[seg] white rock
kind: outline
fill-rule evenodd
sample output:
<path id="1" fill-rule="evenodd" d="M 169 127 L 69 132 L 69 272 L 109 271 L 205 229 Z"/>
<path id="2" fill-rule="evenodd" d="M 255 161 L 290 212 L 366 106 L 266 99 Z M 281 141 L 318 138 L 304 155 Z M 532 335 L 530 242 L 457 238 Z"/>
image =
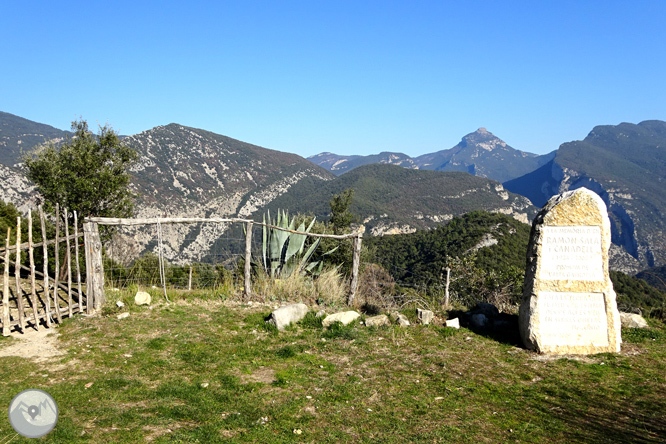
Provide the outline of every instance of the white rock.
<path id="1" fill-rule="evenodd" d="M 121 308 L 125 306 L 125 304 L 121 301 L 117 301 L 116 303 L 117 307 Z"/>
<path id="2" fill-rule="evenodd" d="M 383 314 L 385 315 L 380 315 L 368 318 L 366 318 L 365 323 L 366 326 L 371 327 L 387 326 L 390 325 L 390 321 L 387 315 Z"/>
<path id="3" fill-rule="evenodd" d="M 401 326 L 405 327 L 410 325 L 409 321 L 405 315 L 396 311 L 396 312 L 391 313 L 390 316 L 391 321 L 396 323 L 400 326 Z"/>
<path id="4" fill-rule="evenodd" d="M 136 293 L 134 300 L 136 305 L 150 305 L 151 301 L 151 297 L 149 293 L 141 291 L 140 291 Z"/>
<path id="5" fill-rule="evenodd" d="M 621 326 L 624 328 L 648 328 L 649 326 L 643 317 L 637 314 L 620 312 Z"/>
<path id="6" fill-rule="evenodd" d="M 328 327 L 337 321 L 341 322 L 343 325 L 347 325 L 360 317 L 360 314 L 355 311 L 349 311 L 345 312 L 340 312 L 336 313 L 326 316 L 322 322 L 323 327 Z"/>
<path id="7" fill-rule="evenodd" d="M 429 325 L 434 317 L 434 313 L 430 310 L 427 310 L 417 309 L 417 316 L 422 325 Z"/>
<path id="8" fill-rule="evenodd" d="M 124 319 L 129 317 L 130 315 L 130 313 L 129 312 L 125 312 L 118 315 L 117 314 L 117 319 Z"/>
<path id="9" fill-rule="evenodd" d="M 309 310 L 306 304 L 299 303 L 281 307 L 273 311 L 266 322 L 273 324 L 281 331 L 290 324 L 297 322 L 304 318 Z"/>
<path id="10" fill-rule="evenodd" d="M 459 318 L 453 318 L 455 319 L 446 320 L 445 325 L 447 327 L 459 329 L 460 327 Z"/>

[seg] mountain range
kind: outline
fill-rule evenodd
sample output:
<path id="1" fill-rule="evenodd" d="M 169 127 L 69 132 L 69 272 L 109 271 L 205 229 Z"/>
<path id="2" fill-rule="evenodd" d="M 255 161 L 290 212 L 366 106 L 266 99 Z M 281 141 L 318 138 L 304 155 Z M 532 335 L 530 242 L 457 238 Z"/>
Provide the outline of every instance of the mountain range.
<path id="1" fill-rule="evenodd" d="M 139 151 L 140 159 L 132 168 L 132 188 L 138 195 L 137 216 L 236 216 L 259 219 L 266 210 L 286 209 L 327 218 L 331 196 L 349 188 L 355 189 L 352 209 L 367 232 L 374 235 L 411 232 L 422 228 L 429 229 L 472 210 L 483 210 L 507 214 L 528 223 L 538 208 L 553 194 L 583 186 L 593 189 L 606 201 L 611 219 L 613 234 L 612 266 L 627 273 L 666 263 L 665 227 L 666 199 L 662 190 L 666 172 L 666 122 L 648 121 L 643 123 L 595 127 L 584 140 L 565 143 L 555 152 L 541 156 L 514 149 L 483 128 L 465 136 L 456 147 L 412 158 L 401 153 L 384 153 L 374 156 L 339 156 L 325 152 L 308 160 L 296 155 L 263 148 L 210 132 L 173 123 L 123 138 L 123 142 Z M 21 156 L 34 145 L 54 137 L 57 141 L 67 137 L 69 133 L 6 113 L 0 113 L 0 189 L 0 198 L 14 203 L 22 212 L 35 205 L 39 198 L 21 170 Z M 193 260 L 205 256 L 212 246 L 209 233 L 203 228 L 182 229 L 166 241 L 169 259 Z M 154 234 L 145 233 L 131 238 L 132 242 L 145 249 L 154 247 Z"/>
<path id="2" fill-rule="evenodd" d="M 505 182 L 504 186 L 509 190 L 528 197 L 536 206 L 542 206 L 550 196 L 568 190 L 585 187 L 596 192 L 606 203 L 611 221 L 612 241 L 626 252 L 627 266 L 634 258 L 634 268 L 645 268 L 666 263 L 666 193 L 664 189 L 666 182 L 666 121 L 645 121 L 638 124 L 624 123 L 615 126 L 607 125 L 595 127 L 584 140 L 562 144 L 553 159 L 536 170 L 521 177 Z"/>
<path id="3" fill-rule="evenodd" d="M 346 156 L 329 153 L 321 153 L 307 158 L 312 162 L 323 167 L 337 175 L 343 174 L 360 166 L 370 164 L 390 164 L 415 169 L 443 171 L 462 171 L 478 176 L 492 179 L 503 182 L 516 178 L 533 171 L 548 162 L 555 156 L 555 152 L 543 155 L 537 155 L 513 148 L 484 128 L 478 130 L 463 137 L 460 143 L 452 148 L 422 155 L 414 158 L 402 153 L 384 152 L 375 155 L 361 156 Z"/>

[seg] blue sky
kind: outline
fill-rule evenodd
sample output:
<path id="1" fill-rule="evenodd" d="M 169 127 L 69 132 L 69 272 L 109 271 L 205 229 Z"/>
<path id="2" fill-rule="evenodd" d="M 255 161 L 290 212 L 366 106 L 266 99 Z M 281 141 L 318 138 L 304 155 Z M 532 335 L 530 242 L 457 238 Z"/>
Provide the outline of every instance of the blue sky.
<path id="1" fill-rule="evenodd" d="M 543 154 L 568 141 L 582 139 L 596 125 L 666 118 L 666 1 L 603 2 L 579 1 L 536 2 L 516 1 L 209 1 L 6 1 L 0 3 L 0 38 L 2 66 L 0 70 L 0 110 L 63 129 L 80 116 L 92 123 L 108 123 L 120 133 L 129 135 L 172 122 L 204 129 L 265 147 L 310 156 L 326 150 L 340 154 L 367 154 L 396 150 L 413 156 L 453 147 L 466 134 L 483 126 L 515 148 Z"/>

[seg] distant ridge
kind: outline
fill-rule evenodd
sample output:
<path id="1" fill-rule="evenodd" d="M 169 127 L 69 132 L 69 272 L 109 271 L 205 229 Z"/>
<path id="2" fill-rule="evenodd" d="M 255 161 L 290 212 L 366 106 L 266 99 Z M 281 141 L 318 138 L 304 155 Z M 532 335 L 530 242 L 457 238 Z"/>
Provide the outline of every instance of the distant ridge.
<path id="1" fill-rule="evenodd" d="M 0 163 L 9 166 L 14 166 L 21 161 L 22 151 L 27 151 L 38 145 L 50 140 L 63 140 L 70 132 L 61 130 L 45 124 L 39 123 L 8 113 L 0 111 Z"/>
<path id="2" fill-rule="evenodd" d="M 139 195 L 137 206 L 140 216 L 235 216 L 259 218 L 266 209 L 278 207 L 327 217 L 331 196 L 348 188 L 356 189 L 353 209 L 370 234 L 405 233 L 418 228 L 432 228 L 466 212 L 480 210 L 501 212 L 527 222 L 536 210 L 524 196 L 540 207 L 552 194 L 584 186 L 598 193 L 607 204 L 612 226 L 611 262 L 613 269 L 629 273 L 666 264 L 666 144 L 666 122 L 654 120 L 633 124 L 596 126 L 584 140 L 562 144 L 557 152 L 539 156 L 515 150 L 483 128 L 467 135 L 454 148 L 413 158 L 399 153 L 382 153 L 375 158 L 381 163 L 361 165 L 336 178 L 334 174 L 297 155 L 263 148 L 204 130 L 172 124 L 157 127 L 122 139 L 140 152 L 140 161 L 133 169 L 132 187 Z M 22 154 L 52 137 L 61 140 L 69 133 L 5 112 L 0 112 L 0 162 L 0 199 L 13 203 L 23 212 L 35 207 L 38 196 L 18 164 Z M 193 239 L 185 251 L 169 250 L 169 259 L 176 257 L 186 259 L 204 257 L 210 245 L 204 233 L 184 231 L 178 235 Z M 499 183 L 489 178 L 516 174 L 512 165 L 522 161 L 532 169 L 519 177 Z M 349 156 L 349 161 L 328 152 L 329 168 L 337 162 L 339 167 L 352 161 L 361 164 L 370 156 Z M 148 246 L 151 237 L 138 237 L 131 242 L 142 248 Z"/>
<path id="3" fill-rule="evenodd" d="M 333 194 L 337 194 L 348 188 L 354 188 L 354 196 L 351 211 L 358 216 L 366 231 L 373 235 L 394 234 L 433 228 L 458 216 L 474 210 L 482 210 L 507 214 L 527 224 L 537 211 L 526 198 L 506 191 L 498 182 L 460 172 L 448 172 L 406 169 L 395 165 L 369 164 L 357 168 L 330 181 L 314 184 L 306 180 L 294 186 L 289 192 L 271 202 L 268 206 L 272 211 L 287 208 L 294 212 L 311 213 L 319 217 L 327 217 L 329 210 L 328 204 Z"/>
<path id="4" fill-rule="evenodd" d="M 607 205 L 612 227 L 612 241 L 624 251 L 627 271 L 633 271 L 666 263 L 666 167 L 666 122 L 653 120 L 637 124 L 623 123 L 615 126 L 607 125 L 595 127 L 584 140 L 562 144 L 553 159 L 538 169 L 521 177 L 505 182 L 504 186 L 509 190 L 526 196 L 537 206 L 541 206 L 553 195 L 568 190 L 585 187 L 598 193 Z"/>
<path id="5" fill-rule="evenodd" d="M 503 182 L 521 176 L 534 170 L 546 163 L 554 157 L 554 152 L 541 156 L 512 148 L 483 127 L 463 137 L 460 143 L 452 148 L 422 155 L 414 158 L 402 153 L 384 152 L 375 155 L 363 156 L 344 156 L 331 153 L 323 153 L 307 158 L 312 162 L 323 167 L 337 175 L 340 175 L 360 166 L 374 163 L 398 165 L 406 168 L 445 171 L 463 171 L 480 177 L 484 177 Z"/>

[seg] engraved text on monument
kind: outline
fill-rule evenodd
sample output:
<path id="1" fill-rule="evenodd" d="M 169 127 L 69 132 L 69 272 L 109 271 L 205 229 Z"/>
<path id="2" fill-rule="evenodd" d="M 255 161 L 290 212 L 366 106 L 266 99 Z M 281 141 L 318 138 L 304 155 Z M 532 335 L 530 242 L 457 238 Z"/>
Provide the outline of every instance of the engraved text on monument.
<path id="1" fill-rule="evenodd" d="M 543 226 L 541 266 L 540 271 L 540 278 L 547 280 L 565 280 L 602 281 L 604 277 L 600 226 Z"/>

